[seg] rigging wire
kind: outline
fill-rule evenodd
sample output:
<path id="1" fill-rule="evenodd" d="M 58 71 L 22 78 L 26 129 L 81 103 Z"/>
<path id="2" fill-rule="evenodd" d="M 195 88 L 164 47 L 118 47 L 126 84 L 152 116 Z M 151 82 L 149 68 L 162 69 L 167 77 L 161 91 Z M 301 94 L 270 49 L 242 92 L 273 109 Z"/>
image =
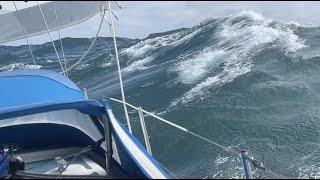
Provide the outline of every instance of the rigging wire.
<path id="1" fill-rule="evenodd" d="M 54 0 L 53 2 L 52 0 L 54 9 L 56 20 L 57 25 L 58 29 L 58 32 L 60 43 L 62 53 L 64 62 L 64 68 L 67 69 L 66 65 L 66 61 L 65 56 L 63 45 L 60 33 L 60 29 L 59 24 L 57 13 L 55 4 Z M 67 77 L 68 77 L 68 73 L 65 71 Z"/>
<path id="2" fill-rule="evenodd" d="M 41 7 L 39 3 L 38 4 L 38 0 L 37 3 L 41 13 L 43 19 L 47 30 L 49 36 L 54 49 L 56 54 L 62 70 L 63 73 L 66 77 L 66 74 L 62 64 L 56 48 L 51 36 L 48 26 L 46 21 Z"/>
<path id="3" fill-rule="evenodd" d="M 32 50 L 27 37 L 25 30 L 22 24 L 22 22 L 20 18 L 20 17 L 15 1 L 13 1 L 17 15 L 19 22 L 24 34 L 27 44 L 33 60 L 35 67 L 36 68 L 37 66 Z"/>
<path id="4" fill-rule="evenodd" d="M 113 22 L 112 13 L 113 13 L 111 9 L 110 1 L 108 1 L 107 4 L 108 5 L 107 7 L 109 11 L 109 19 L 111 24 L 109 24 L 110 30 L 111 35 L 113 36 L 113 40 L 114 44 L 115 54 L 117 62 L 118 73 L 120 84 L 121 93 L 125 115 L 127 122 L 128 128 L 130 133 L 132 134 L 132 131 L 127 109 L 125 99 L 123 84 L 121 72 L 120 62 L 119 60 L 117 47 L 115 33 Z"/>
<path id="5" fill-rule="evenodd" d="M 100 30 L 102 26 L 103 20 L 103 18 L 105 14 L 105 10 L 103 7 L 102 11 L 103 9 L 103 15 L 100 22 L 98 30 L 94 38 L 86 52 L 85 52 L 79 60 L 67 69 L 64 71 L 66 72 L 70 71 L 72 69 L 82 61 L 87 55 L 91 50 L 96 41 L 97 37 L 98 37 Z M 60 73 L 62 73 L 61 71 Z"/>

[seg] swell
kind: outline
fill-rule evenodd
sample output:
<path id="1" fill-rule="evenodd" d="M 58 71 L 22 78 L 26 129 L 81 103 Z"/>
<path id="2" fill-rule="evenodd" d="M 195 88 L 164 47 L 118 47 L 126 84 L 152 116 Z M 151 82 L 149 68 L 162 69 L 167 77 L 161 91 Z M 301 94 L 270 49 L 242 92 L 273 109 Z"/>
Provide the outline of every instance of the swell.
<path id="1" fill-rule="evenodd" d="M 117 39 L 123 78 L 128 101 L 161 115 L 196 132 L 200 131 L 205 136 L 228 146 L 250 147 L 256 158 L 266 160 L 270 166 L 290 177 L 319 177 L 311 174 L 319 170 L 312 165 L 318 165 L 317 156 L 309 149 L 316 149 L 319 135 L 317 130 L 320 126 L 319 112 L 320 88 L 319 78 L 320 74 L 320 27 L 307 27 L 275 21 L 251 11 L 245 11 L 230 16 L 218 18 L 210 18 L 191 28 L 182 28 L 166 32 L 154 33 L 143 39 L 133 39 L 121 38 Z M 239 178 L 242 172 L 237 159 L 195 140 L 170 130 L 152 121 L 148 121 L 154 153 L 158 157 L 165 162 L 177 158 L 172 166 L 185 177 L 220 178 L 218 177 Z M 113 97 L 120 97 L 118 74 L 112 42 L 110 38 L 98 38 L 97 43 L 84 61 L 69 73 L 70 77 L 80 88 L 87 87 L 90 98 Z M 33 63 L 27 46 L 8 47 L 0 46 L 0 71 L 33 68 Z M 58 70 L 60 66 L 50 42 L 42 45 L 32 46 L 39 68 Z M 63 38 L 68 68 L 78 60 L 90 44 L 90 39 Z M 123 119 L 121 109 L 114 105 L 119 119 Z M 286 165 L 302 159 L 304 160 L 288 169 Z M 138 127 L 138 118 L 132 118 L 134 128 Z M 55 41 L 60 55 L 61 49 L 58 41 Z M 266 177 L 262 173 L 255 177 Z"/>

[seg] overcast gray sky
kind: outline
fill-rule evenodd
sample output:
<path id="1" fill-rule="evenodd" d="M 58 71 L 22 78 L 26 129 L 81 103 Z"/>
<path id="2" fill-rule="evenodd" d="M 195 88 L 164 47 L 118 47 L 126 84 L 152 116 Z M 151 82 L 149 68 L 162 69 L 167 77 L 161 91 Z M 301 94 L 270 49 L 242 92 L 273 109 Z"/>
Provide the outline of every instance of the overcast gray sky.
<path id="1" fill-rule="evenodd" d="M 214 17 L 218 17 L 230 15 L 245 10 L 250 10 L 263 15 L 265 17 L 286 22 L 296 22 L 302 25 L 307 25 L 320 26 L 320 2 L 307 1 L 309 2 L 301 1 L 284 2 L 274 1 L 242 1 L 184 1 L 117 1 L 121 4 L 122 9 L 117 8 L 114 5 L 114 10 L 119 18 L 115 25 L 117 36 L 132 38 L 143 38 L 152 33 L 165 31 L 183 27 L 191 27 L 198 24 L 207 18 Z M 61 35 L 64 37 L 93 37 L 97 31 L 100 15 L 97 15 L 85 22 L 75 26 L 67 28 L 61 31 Z M 34 38 L 30 38 L 30 43 L 35 44 L 42 43 L 48 41 L 49 37 L 45 34 Z M 100 36 L 109 36 L 109 31 L 106 26 L 103 26 L 104 30 L 100 34 Z M 25 41 L 19 41 L 17 42 L 8 43 L 13 45 L 22 43 Z M 13 2 L 0 2 L 0 4 L 8 5 Z M 23 5 L 18 4 L 20 9 Z"/>

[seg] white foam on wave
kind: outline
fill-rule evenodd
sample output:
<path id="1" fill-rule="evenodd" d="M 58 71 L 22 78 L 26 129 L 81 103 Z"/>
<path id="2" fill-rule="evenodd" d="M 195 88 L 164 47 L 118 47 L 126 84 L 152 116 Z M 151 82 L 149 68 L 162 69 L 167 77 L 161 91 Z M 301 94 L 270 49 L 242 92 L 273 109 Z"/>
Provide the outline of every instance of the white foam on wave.
<path id="1" fill-rule="evenodd" d="M 205 75 L 209 68 L 210 67 L 220 63 L 222 59 L 225 54 L 225 50 L 213 50 L 210 48 L 205 48 L 200 54 L 195 57 L 194 58 L 183 61 L 180 62 L 174 70 L 179 72 L 179 81 L 180 81 L 186 84 L 191 84 L 196 81 L 200 80 Z"/>
<path id="2" fill-rule="evenodd" d="M 249 11 L 242 11 L 235 15 L 230 15 L 233 17 L 240 17 L 245 16 L 250 18 L 256 21 L 257 20 L 266 20 L 266 18 L 261 14 L 257 13 L 253 11 L 247 10 Z"/>
<path id="3" fill-rule="evenodd" d="M 36 59 L 36 61 L 41 61 L 39 60 L 45 59 L 46 61 L 44 62 L 51 63 L 54 61 L 48 59 L 47 57 L 35 57 Z"/>
<path id="4" fill-rule="evenodd" d="M 81 70 L 89 66 L 91 64 L 81 64 L 77 66 L 73 69 Z"/>
<path id="5" fill-rule="evenodd" d="M 139 58 L 143 57 L 146 53 L 150 52 L 156 49 L 156 45 L 150 45 L 153 44 L 155 40 L 155 43 L 157 39 L 159 39 L 160 38 L 155 38 L 151 40 L 153 41 L 148 40 L 139 42 L 135 45 L 125 49 L 119 53 L 121 54 L 125 54 L 133 57 L 134 58 Z"/>
<path id="6" fill-rule="evenodd" d="M 145 66 L 144 65 L 150 62 L 155 58 L 151 56 L 149 56 L 140 60 L 138 60 L 134 62 L 122 70 L 125 73 L 129 73 L 139 70 L 143 70 L 149 68 Z"/>
<path id="7" fill-rule="evenodd" d="M 213 175 L 209 178 L 212 179 L 226 178 L 237 179 L 241 179 L 243 176 L 243 167 L 241 167 L 241 163 L 239 158 L 228 156 L 224 157 L 221 155 L 220 155 L 216 158 L 215 163 L 215 172 L 213 172 Z"/>
<path id="8" fill-rule="evenodd" d="M 320 179 L 320 163 L 315 163 L 317 164 L 308 165 L 304 165 L 298 168 L 298 179 Z"/>
<path id="9" fill-rule="evenodd" d="M 39 69 L 43 66 L 37 65 L 32 65 L 20 63 L 12 63 L 14 64 L 5 65 L 7 66 L 0 67 L 0 71 L 12 71 L 16 69 Z"/>
<path id="10" fill-rule="evenodd" d="M 106 62 L 99 65 L 99 66 L 104 68 L 107 67 L 112 66 L 114 64 L 110 62 Z"/>
<path id="11" fill-rule="evenodd" d="M 301 160 L 297 162 L 299 163 L 293 164 L 287 169 L 289 169 L 299 172 L 298 173 L 298 179 L 320 179 L 320 164 L 318 154 L 318 153 L 316 150 L 311 153 L 301 158 Z"/>
<path id="12" fill-rule="evenodd" d="M 155 84 L 155 82 L 153 80 L 152 82 L 148 82 L 144 84 L 140 87 L 143 87 L 141 88 L 151 86 Z"/>
<path id="13" fill-rule="evenodd" d="M 251 71 L 251 70 L 254 65 L 251 59 L 256 52 L 269 47 L 269 44 L 284 49 L 285 53 L 294 52 L 305 47 L 304 43 L 289 27 L 284 24 L 278 23 L 274 27 L 269 24 L 273 21 L 265 18 L 261 15 L 250 11 L 246 12 L 242 12 L 237 15 L 229 17 L 221 21 L 220 26 L 221 30 L 214 33 L 214 35 L 219 41 L 217 45 L 216 44 L 206 48 L 195 55 L 188 59 L 181 59 L 180 61 L 173 70 L 178 74 L 177 81 L 186 84 L 194 84 L 196 85 L 192 88 L 181 97 L 171 103 L 171 106 L 175 106 L 179 103 L 186 103 L 197 97 L 204 95 L 207 90 L 212 87 L 216 87 L 232 81 L 236 78 Z M 222 66 L 222 70 L 220 70 L 216 73 L 212 73 L 213 69 L 217 71 L 218 66 Z"/>
<path id="14" fill-rule="evenodd" d="M 155 59 L 157 55 L 153 53 L 156 50 L 163 47 L 167 47 L 170 46 L 175 47 L 185 42 L 186 42 L 192 38 L 202 30 L 199 29 L 195 31 L 182 31 L 174 33 L 145 40 L 138 43 L 130 47 L 125 49 L 120 52 L 121 55 L 126 55 L 131 57 L 133 62 L 126 68 L 123 70 L 126 72 L 131 72 L 141 70 L 148 68 L 145 64 L 149 63 Z"/>

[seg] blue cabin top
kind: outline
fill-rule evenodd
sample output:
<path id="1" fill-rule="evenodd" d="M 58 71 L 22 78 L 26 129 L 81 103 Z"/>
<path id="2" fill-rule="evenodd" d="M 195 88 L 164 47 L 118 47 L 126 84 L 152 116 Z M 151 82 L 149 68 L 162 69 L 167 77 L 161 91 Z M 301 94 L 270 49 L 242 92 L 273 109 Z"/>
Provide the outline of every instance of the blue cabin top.
<path id="1" fill-rule="evenodd" d="M 102 124 L 104 120 L 110 121 L 110 129 L 113 139 L 112 149 L 117 149 L 119 163 L 114 160 L 129 177 L 154 178 L 171 178 L 161 167 L 157 162 L 145 149 L 140 143 L 114 116 L 108 104 L 104 101 L 87 100 L 79 88 L 70 80 L 66 77 L 53 71 L 45 70 L 15 70 L 17 71 L 0 72 L 0 82 L 1 86 L 0 93 L 0 122 L 12 118 L 49 112 L 68 109 L 77 110 L 85 115 L 94 115 Z M 90 119 L 81 119 L 84 121 L 77 121 L 77 115 L 73 118 L 68 118 L 64 119 L 56 118 L 42 120 L 41 128 L 33 121 L 29 119 L 30 123 L 27 123 L 24 118 L 17 121 L 7 122 L 1 132 L 0 143 L 5 141 L 21 143 L 35 141 L 30 145 L 34 146 L 36 141 L 33 134 L 44 134 L 46 138 L 39 136 L 39 144 L 42 145 L 49 142 L 54 144 L 59 143 L 54 141 L 58 139 L 60 143 L 64 143 L 68 145 L 74 143 L 78 145 L 81 143 L 91 144 L 86 141 L 92 141 L 94 137 L 90 135 L 90 140 L 84 139 L 83 133 L 76 134 L 76 140 L 82 140 L 78 142 L 74 139 L 75 133 L 66 127 L 73 127 L 89 134 L 91 125 L 96 127 Z M 57 138 L 56 132 L 62 133 L 67 131 L 74 136 L 64 136 Z M 53 138 L 48 140 L 49 134 L 54 134 Z M 109 118 L 102 118 L 104 114 Z M 63 129 L 56 129 L 65 125 Z M 43 132 L 44 127 L 49 127 Z M 56 116 L 62 115 L 57 112 Z M 102 150 L 101 154 L 105 155 Z M 82 126 L 79 122 L 83 122 Z"/>
<path id="2" fill-rule="evenodd" d="M 18 70 L 12 71 L 0 72 L 0 83 L 1 85 L 0 108 L 6 108 L 33 104 L 54 102 L 57 101 L 70 101 L 85 100 L 84 96 L 80 89 L 70 80 L 66 77 L 60 74 L 53 71 L 45 70 L 39 70 Z"/>

